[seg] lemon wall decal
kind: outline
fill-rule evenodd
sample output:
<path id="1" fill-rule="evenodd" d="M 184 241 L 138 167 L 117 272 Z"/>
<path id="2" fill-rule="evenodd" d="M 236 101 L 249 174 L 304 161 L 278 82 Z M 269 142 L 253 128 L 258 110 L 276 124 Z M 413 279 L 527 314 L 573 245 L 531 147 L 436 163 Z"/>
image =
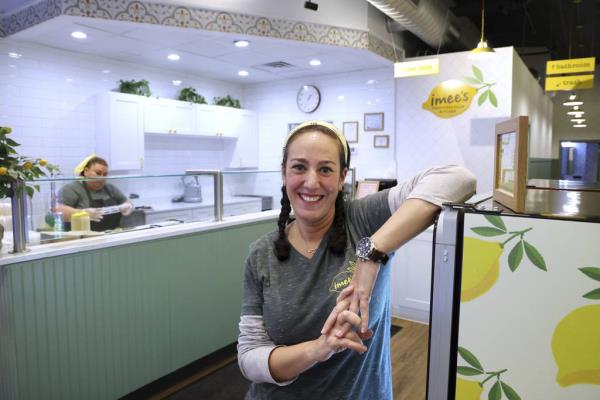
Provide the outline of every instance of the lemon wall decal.
<path id="1" fill-rule="evenodd" d="M 456 384 L 456 400 L 479 400 L 483 391 L 483 387 L 476 381 L 467 380 L 457 377 Z"/>
<path id="2" fill-rule="evenodd" d="M 474 97 L 477 92 L 476 88 L 458 80 L 448 80 L 439 84 L 432 89 L 426 101 L 422 104 L 422 108 L 431 112 L 441 118 L 452 118 L 465 112 L 469 107 Z"/>
<path id="3" fill-rule="evenodd" d="M 484 294 L 494 285 L 498 278 L 499 274 L 499 260 L 503 251 L 500 242 L 489 242 L 474 238 L 469 237 L 465 237 L 464 242 L 461 287 L 461 302 L 470 301 Z"/>
<path id="4" fill-rule="evenodd" d="M 552 350 L 558 369 L 556 380 L 563 387 L 579 384 L 593 384 L 600 385 L 600 304 L 586 306 L 573 310 L 561 320 L 556 327 L 552 339 Z"/>

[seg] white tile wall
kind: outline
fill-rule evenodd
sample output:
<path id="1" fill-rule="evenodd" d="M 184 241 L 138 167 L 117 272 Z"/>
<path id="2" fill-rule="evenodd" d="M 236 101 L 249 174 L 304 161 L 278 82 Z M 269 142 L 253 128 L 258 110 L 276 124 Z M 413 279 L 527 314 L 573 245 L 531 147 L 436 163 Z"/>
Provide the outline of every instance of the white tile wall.
<path id="1" fill-rule="evenodd" d="M 360 71 L 341 74 L 324 75 L 316 77 L 291 79 L 272 83 L 247 86 L 244 91 L 244 97 L 247 107 L 259 113 L 259 130 L 260 134 L 259 155 L 259 169 L 279 170 L 282 154 L 282 147 L 288 131 L 288 124 L 317 119 L 331 121 L 341 129 L 343 121 L 359 121 L 359 142 L 351 145 L 355 150 L 351 158 L 351 166 L 356 167 L 358 179 L 395 176 L 394 147 L 395 143 L 394 136 L 394 83 L 392 66 L 388 68 Z M 319 107 L 314 113 L 308 114 L 299 111 L 296 105 L 296 96 L 300 87 L 306 84 L 316 85 L 320 90 L 322 99 Z M 380 132 L 364 132 L 363 127 L 363 114 L 374 112 L 384 112 L 384 130 Z M 390 148 L 382 149 L 373 147 L 373 138 L 375 134 L 390 134 Z"/>
<path id="2" fill-rule="evenodd" d="M 210 101 L 213 97 L 228 94 L 241 99 L 242 89 L 240 85 L 226 82 L 204 79 L 198 76 L 184 75 L 137 64 L 126 63 L 102 57 L 91 56 L 2 38 L 0 42 L 0 125 L 13 127 L 14 139 L 22 144 L 21 153 L 31 157 L 43 157 L 61 166 L 64 175 L 70 176 L 75 165 L 95 149 L 94 128 L 94 96 L 99 93 L 117 88 L 119 79 L 145 79 L 149 81 L 153 96 L 176 98 L 180 89 L 171 84 L 174 79 L 183 80 L 182 87 L 193 86 Z M 177 173 L 189 168 L 222 168 L 226 166 L 222 143 L 209 140 L 179 138 L 175 141 L 161 138 L 146 138 L 145 173 Z M 8 58 L 8 51 L 23 54 L 20 59 Z"/>

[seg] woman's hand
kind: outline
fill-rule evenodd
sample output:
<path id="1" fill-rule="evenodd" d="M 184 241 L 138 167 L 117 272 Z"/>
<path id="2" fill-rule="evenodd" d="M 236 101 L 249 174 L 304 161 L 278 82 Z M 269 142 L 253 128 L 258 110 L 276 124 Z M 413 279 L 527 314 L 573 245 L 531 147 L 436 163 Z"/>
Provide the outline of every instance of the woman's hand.
<path id="1" fill-rule="evenodd" d="M 345 325 L 351 326 L 359 327 L 362 319 L 355 313 L 348 310 L 352 299 L 350 295 L 354 289 L 350 286 L 341 293 L 337 300 L 337 305 L 331 313 L 336 315 L 333 327 L 329 332 L 323 334 L 315 341 L 316 349 L 316 357 L 320 362 L 325 361 L 330 358 L 333 354 L 348 349 L 354 350 L 361 354 L 365 352 L 367 348 L 363 343 L 361 338 L 354 330 L 348 329 L 344 335 L 338 335 Z"/>
<path id="2" fill-rule="evenodd" d="M 130 215 L 133 211 L 134 208 L 132 203 L 128 201 L 126 201 L 118 206 L 120 211 L 122 215 L 126 216 Z"/>
<path id="3" fill-rule="evenodd" d="M 363 340 L 367 340 L 371 337 L 373 333 L 368 327 L 369 309 L 369 305 L 373 288 L 380 268 L 380 264 L 370 261 L 366 261 L 358 259 L 351 284 L 340 293 L 337 300 L 337 304 L 330 314 L 324 325 L 322 332 L 325 334 L 331 330 L 338 319 L 339 314 L 346 310 L 356 313 L 360 311 L 360 327 L 358 334 Z M 343 337 L 350 329 L 352 325 L 345 323 L 340 330 L 335 332 L 336 336 Z M 350 304 L 346 307 L 347 301 L 342 300 L 350 299 Z"/>
<path id="4" fill-rule="evenodd" d="M 98 222 L 102 220 L 103 216 L 102 217 L 102 212 L 100 208 L 87 208 L 83 210 L 86 211 L 89 215 L 91 221 Z"/>

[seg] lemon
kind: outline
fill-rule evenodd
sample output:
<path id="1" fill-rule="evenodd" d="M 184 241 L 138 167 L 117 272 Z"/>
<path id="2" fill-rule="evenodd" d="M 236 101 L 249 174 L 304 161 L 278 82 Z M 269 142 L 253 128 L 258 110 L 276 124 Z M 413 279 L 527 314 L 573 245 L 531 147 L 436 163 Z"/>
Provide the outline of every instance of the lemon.
<path id="1" fill-rule="evenodd" d="M 0 167 L 0 175 L 5 175 L 7 173 L 8 169 L 5 167 Z"/>
<path id="2" fill-rule="evenodd" d="M 489 242 L 465 236 L 464 241 L 461 292 L 461 302 L 470 301 L 482 295 L 490 289 L 495 283 L 499 275 L 499 259 L 503 250 L 499 242 Z"/>
<path id="3" fill-rule="evenodd" d="M 481 387 L 477 381 L 466 380 L 459 377 L 457 377 L 456 382 L 456 393 L 455 400 L 479 400 L 483 391 L 483 387 Z"/>
<path id="4" fill-rule="evenodd" d="M 448 80 L 439 84 L 432 89 L 426 101 L 422 104 L 422 108 L 431 112 L 441 118 L 452 118 L 465 112 L 469 107 L 473 99 L 477 92 L 477 89 L 459 80 Z"/>
<path id="5" fill-rule="evenodd" d="M 574 310 L 564 317 L 557 325 L 554 331 L 551 344 L 553 353 L 558 369 L 556 380 L 563 387 L 579 384 L 593 384 L 600 385 L 600 305 L 588 305 Z"/>
<path id="6" fill-rule="evenodd" d="M 23 164 L 23 168 L 26 170 L 30 170 L 33 166 L 33 164 L 32 163 L 28 161 Z"/>
<path id="7" fill-rule="evenodd" d="M 42 166 L 42 167 L 47 165 L 47 160 L 43 159 L 40 159 L 39 161 L 39 165 Z"/>

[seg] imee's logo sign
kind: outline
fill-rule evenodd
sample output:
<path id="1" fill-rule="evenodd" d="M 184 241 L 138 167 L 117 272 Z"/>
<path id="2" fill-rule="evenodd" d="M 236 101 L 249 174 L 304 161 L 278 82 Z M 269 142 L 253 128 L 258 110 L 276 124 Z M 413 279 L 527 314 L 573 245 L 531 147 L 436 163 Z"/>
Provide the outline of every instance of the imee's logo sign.
<path id="1" fill-rule="evenodd" d="M 422 108 L 431 112 L 441 118 L 451 118 L 459 115 L 465 112 L 470 106 L 475 96 L 479 107 L 487 100 L 496 108 L 498 104 L 496 96 L 492 90 L 492 86 L 496 83 L 488 83 L 484 81 L 483 74 L 479 68 L 472 66 L 473 76 L 465 78 L 466 83 L 459 80 L 448 80 L 441 83 L 434 87 L 430 93 L 426 101 L 422 104 Z"/>

